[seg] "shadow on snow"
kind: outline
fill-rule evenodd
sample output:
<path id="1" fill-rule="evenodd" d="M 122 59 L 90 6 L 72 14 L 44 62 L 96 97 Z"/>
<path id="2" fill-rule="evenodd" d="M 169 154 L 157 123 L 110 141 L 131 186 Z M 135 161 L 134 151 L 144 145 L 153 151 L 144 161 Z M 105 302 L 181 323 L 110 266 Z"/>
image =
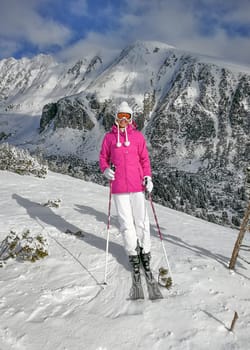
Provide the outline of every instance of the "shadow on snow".
<path id="1" fill-rule="evenodd" d="M 46 229 L 40 222 L 40 221 L 46 224 L 54 227 L 65 234 L 66 229 L 72 232 L 82 231 L 83 237 L 76 237 L 81 240 L 90 245 L 104 252 L 106 251 L 106 239 L 96 235 L 84 231 L 80 228 L 70 223 L 63 218 L 59 215 L 55 213 L 51 208 L 43 206 L 39 204 L 21 196 L 17 194 L 13 194 L 11 198 L 15 199 L 18 204 L 26 209 L 28 215 L 33 219 L 38 222 L 39 225 Z M 126 269 L 129 270 L 129 267 L 124 249 L 122 246 L 114 242 L 110 241 L 109 244 L 109 252 L 117 261 L 121 265 Z M 96 211 L 96 210 L 90 207 L 79 206 L 84 213 L 88 213 L 90 215 L 95 215 L 98 221 L 106 222 L 106 217 L 104 213 Z M 78 259 L 70 252 L 63 246 L 65 250 L 66 250 L 80 263 Z M 105 258 L 103 257 L 103 263 Z M 63 245 L 60 243 L 61 247 Z"/>

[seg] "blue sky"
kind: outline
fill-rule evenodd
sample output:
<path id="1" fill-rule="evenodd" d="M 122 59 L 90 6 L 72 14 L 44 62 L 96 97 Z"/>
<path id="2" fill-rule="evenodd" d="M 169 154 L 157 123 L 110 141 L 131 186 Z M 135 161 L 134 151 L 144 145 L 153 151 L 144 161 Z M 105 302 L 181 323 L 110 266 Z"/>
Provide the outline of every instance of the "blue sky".
<path id="1" fill-rule="evenodd" d="M 0 58 L 12 57 L 19 58 L 25 56 L 30 57 L 40 53 L 54 54 L 59 60 L 78 59 L 90 54 L 103 53 L 112 55 L 117 53 L 127 45 L 137 40 L 151 40 L 164 42 L 178 48 L 220 58 L 241 64 L 250 65 L 250 0 L 110 0 L 0 0 Z"/>

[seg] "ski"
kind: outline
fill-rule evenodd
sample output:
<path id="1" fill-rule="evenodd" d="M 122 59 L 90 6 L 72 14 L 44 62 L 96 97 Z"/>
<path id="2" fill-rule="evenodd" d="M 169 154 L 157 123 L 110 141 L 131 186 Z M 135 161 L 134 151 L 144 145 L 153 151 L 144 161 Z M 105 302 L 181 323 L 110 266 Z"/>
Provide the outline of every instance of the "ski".
<path id="1" fill-rule="evenodd" d="M 144 269 L 144 271 L 147 287 L 149 299 L 152 300 L 163 299 L 163 296 L 159 288 L 159 286 L 152 273 L 151 270 L 148 270 Z"/>
<path id="2" fill-rule="evenodd" d="M 143 253 L 143 249 L 138 245 L 138 252 L 139 254 L 140 264 L 144 272 L 146 283 L 147 284 L 148 296 L 150 300 L 162 299 L 163 297 L 158 285 L 157 281 L 156 281 L 150 268 L 150 264 L 151 256 L 150 252 L 148 253 Z"/>
<path id="3" fill-rule="evenodd" d="M 163 298 L 163 296 L 160 290 L 157 282 L 153 276 L 151 271 L 145 271 L 144 269 L 145 278 L 148 292 L 148 296 L 150 300 L 164 299 Z M 130 290 L 129 297 L 130 300 L 142 300 L 144 299 L 144 295 L 143 288 L 141 282 L 142 281 L 133 281 L 132 286 Z"/>
<path id="4" fill-rule="evenodd" d="M 130 290 L 130 300 L 144 299 L 144 294 L 142 285 L 141 280 L 141 269 L 143 270 L 146 282 L 148 294 L 149 299 L 152 300 L 163 299 L 163 296 L 160 290 L 158 282 L 156 281 L 150 268 L 150 262 L 151 256 L 150 252 L 148 253 L 143 253 L 143 249 L 138 246 L 137 250 L 138 254 L 134 256 L 130 256 L 129 258 L 132 268 L 132 286 Z"/>
<path id="5" fill-rule="evenodd" d="M 139 284 L 134 283 L 131 288 L 129 295 L 129 299 L 132 300 L 143 300 L 144 298 L 144 294 L 142 286 L 139 282 Z"/>
<path id="6" fill-rule="evenodd" d="M 133 300 L 144 299 L 144 295 L 142 286 L 141 282 L 140 269 L 140 259 L 138 255 L 131 255 L 130 257 L 129 255 L 129 260 L 132 267 L 132 287 L 131 287 L 129 296 L 131 300 Z"/>

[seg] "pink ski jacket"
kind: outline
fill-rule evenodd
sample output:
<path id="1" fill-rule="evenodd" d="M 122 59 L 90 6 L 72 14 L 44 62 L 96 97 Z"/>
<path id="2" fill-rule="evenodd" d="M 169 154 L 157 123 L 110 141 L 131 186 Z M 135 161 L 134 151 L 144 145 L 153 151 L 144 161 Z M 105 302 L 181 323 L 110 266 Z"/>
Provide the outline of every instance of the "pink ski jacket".
<path id="1" fill-rule="evenodd" d="M 119 130 L 117 126 L 113 125 L 112 129 L 104 137 L 100 153 L 99 162 L 101 171 L 104 172 L 106 168 L 110 167 L 111 163 L 115 165 L 115 178 L 112 182 L 112 193 L 122 193 L 139 192 L 144 191 L 143 180 L 144 176 L 151 176 L 151 167 L 145 139 L 142 133 L 136 129 L 136 124 L 129 124 L 126 129 L 126 133 Z M 119 138 L 118 135 L 118 129 L 119 131 Z"/>

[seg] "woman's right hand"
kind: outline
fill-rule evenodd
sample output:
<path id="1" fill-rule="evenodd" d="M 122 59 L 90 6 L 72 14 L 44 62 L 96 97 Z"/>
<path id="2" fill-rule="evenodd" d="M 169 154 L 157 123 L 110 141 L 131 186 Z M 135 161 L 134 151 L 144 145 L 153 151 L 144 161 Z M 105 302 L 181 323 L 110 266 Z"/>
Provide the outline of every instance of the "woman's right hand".
<path id="1" fill-rule="evenodd" d="M 110 168 L 106 168 L 103 174 L 104 174 L 104 175 L 108 180 L 113 181 L 115 178 L 115 172 Z"/>

